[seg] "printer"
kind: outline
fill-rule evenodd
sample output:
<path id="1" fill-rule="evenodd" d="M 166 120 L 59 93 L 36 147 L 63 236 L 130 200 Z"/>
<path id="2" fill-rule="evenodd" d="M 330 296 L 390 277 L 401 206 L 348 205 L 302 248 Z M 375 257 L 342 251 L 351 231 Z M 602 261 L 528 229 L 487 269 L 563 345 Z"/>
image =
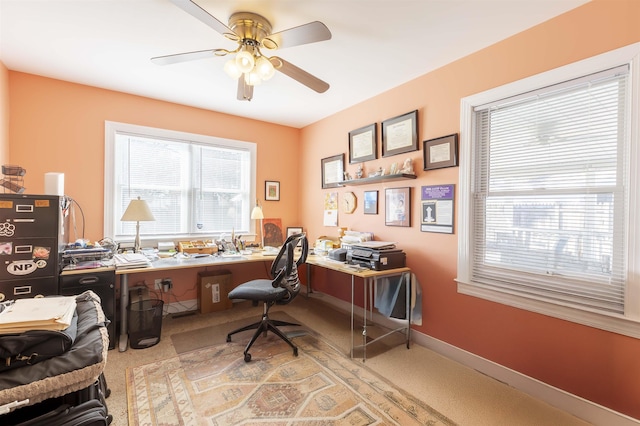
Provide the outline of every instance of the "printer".
<path id="1" fill-rule="evenodd" d="M 394 244 L 376 244 L 370 242 L 362 245 L 353 245 L 348 247 L 346 257 L 347 263 L 361 266 L 369 269 L 378 271 L 404 267 L 406 266 L 406 255 L 401 249 L 397 249 Z"/>

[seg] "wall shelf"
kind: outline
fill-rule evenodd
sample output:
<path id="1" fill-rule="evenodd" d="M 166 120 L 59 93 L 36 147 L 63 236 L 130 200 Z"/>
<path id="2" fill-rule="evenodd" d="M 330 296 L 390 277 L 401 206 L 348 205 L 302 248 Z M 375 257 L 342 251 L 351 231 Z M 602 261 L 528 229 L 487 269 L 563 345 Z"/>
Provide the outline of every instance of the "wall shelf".
<path id="1" fill-rule="evenodd" d="M 386 175 L 369 177 L 364 178 L 341 181 L 338 183 L 342 186 L 364 185 L 383 182 L 389 182 L 401 180 L 411 179 L 415 179 L 418 177 L 414 174 L 401 173 L 401 174 Z"/>

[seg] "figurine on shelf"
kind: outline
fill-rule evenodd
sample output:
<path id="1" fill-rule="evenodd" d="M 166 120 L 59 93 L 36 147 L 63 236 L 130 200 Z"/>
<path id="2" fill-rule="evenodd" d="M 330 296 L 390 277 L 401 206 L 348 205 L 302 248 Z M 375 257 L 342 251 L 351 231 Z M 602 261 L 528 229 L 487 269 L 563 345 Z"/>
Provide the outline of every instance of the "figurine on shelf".
<path id="1" fill-rule="evenodd" d="M 363 177 L 364 173 L 363 166 L 360 164 L 357 169 L 355 176 L 356 176 L 356 179 L 361 179 Z"/>
<path id="2" fill-rule="evenodd" d="M 345 170 L 344 175 L 344 179 L 345 181 L 352 180 L 352 179 L 351 175 L 347 172 Z"/>
<path id="3" fill-rule="evenodd" d="M 411 158 L 408 158 L 404 161 L 402 169 L 400 171 L 401 173 L 406 174 L 413 174 L 414 172 L 413 165 L 412 167 L 412 162 Z"/>

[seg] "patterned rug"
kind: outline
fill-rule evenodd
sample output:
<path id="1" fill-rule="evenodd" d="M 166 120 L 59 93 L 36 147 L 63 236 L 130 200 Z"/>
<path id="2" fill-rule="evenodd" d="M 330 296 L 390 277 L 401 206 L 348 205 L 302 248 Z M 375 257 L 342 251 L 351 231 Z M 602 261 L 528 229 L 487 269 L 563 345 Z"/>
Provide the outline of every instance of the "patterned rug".
<path id="1" fill-rule="evenodd" d="M 126 373 L 129 425 L 272 425 L 453 425 L 452 421 L 417 399 L 387 382 L 359 362 L 347 358 L 334 348 L 314 335 L 304 335 L 293 339 L 299 348 L 299 356 L 294 358 L 291 348 L 270 333 L 267 338 L 261 337 L 251 350 L 252 361 L 246 364 L 243 359 L 244 344 L 239 342 L 225 343 L 184 353 L 172 358 L 128 369 Z"/>

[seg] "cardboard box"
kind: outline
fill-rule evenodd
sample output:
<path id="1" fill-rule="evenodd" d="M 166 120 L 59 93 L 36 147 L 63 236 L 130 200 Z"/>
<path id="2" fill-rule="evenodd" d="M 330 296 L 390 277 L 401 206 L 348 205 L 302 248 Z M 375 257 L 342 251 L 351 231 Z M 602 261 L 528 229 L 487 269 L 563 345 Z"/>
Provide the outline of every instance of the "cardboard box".
<path id="1" fill-rule="evenodd" d="M 198 308 L 200 313 L 207 313 L 225 310 L 232 307 L 232 301 L 228 298 L 228 294 L 233 285 L 231 272 L 224 270 L 219 271 L 198 272 Z"/>

